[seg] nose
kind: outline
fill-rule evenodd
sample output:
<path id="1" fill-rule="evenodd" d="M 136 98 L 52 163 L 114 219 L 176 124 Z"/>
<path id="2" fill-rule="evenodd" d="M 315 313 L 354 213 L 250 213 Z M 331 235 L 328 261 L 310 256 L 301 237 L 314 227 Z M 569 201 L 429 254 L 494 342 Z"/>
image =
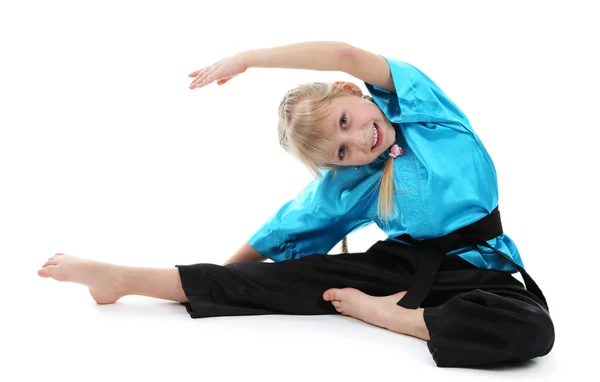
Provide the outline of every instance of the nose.
<path id="1" fill-rule="evenodd" d="M 352 136 L 352 141 L 355 149 L 365 152 L 370 152 L 372 141 L 372 134 L 369 132 L 372 131 L 372 123 L 367 123 L 358 129 L 354 129 Z"/>

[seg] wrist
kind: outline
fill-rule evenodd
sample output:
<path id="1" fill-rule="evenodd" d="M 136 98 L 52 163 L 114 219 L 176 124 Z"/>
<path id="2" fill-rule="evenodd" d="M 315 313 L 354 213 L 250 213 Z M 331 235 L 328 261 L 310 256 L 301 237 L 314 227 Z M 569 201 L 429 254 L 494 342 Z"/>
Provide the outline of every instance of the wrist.
<path id="1" fill-rule="evenodd" d="M 245 51 L 238 53 L 234 56 L 240 63 L 244 70 L 244 71 L 252 67 L 257 67 L 255 66 L 257 65 L 253 64 L 252 55 L 254 54 L 254 50 L 247 50 L 249 51 Z"/>
<path id="2" fill-rule="evenodd" d="M 274 63 L 269 60 L 269 51 L 274 48 L 261 48 L 257 49 L 253 49 L 244 51 L 237 54 L 237 57 L 242 65 L 245 69 L 254 68 L 260 68 L 277 67 Z"/>

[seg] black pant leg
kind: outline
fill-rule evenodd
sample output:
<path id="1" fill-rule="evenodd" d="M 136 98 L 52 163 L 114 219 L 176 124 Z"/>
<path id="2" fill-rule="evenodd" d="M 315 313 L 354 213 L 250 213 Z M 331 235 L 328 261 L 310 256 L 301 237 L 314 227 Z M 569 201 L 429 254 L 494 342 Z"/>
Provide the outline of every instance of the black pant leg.
<path id="1" fill-rule="evenodd" d="M 532 294 L 525 290 L 505 289 L 474 289 L 451 298 L 441 305 L 424 308 L 424 317 L 430 336 L 428 347 L 438 367 L 463 367 L 476 366 L 502 362 L 514 362 L 523 361 L 548 354 L 554 345 L 554 326 L 549 314 L 543 306 Z"/>
<path id="2" fill-rule="evenodd" d="M 407 289 L 413 280 L 419 253 L 407 248 L 380 242 L 365 253 L 337 255 L 313 255 L 298 259 L 275 263 L 240 263 L 223 266 L 211 264 L 178 265 L 184 291 L 189 301 L 184 304 L 192 318 L 268 314 L 339 314 L 330 302 L 323 301 L 322 294 L 326 289 L 352 287 L 374 296 L 387 296 Z M 423 303 L 425 321 L 431 337 L 428 346 L 438 367 L 467 367 L 507 361 L 519 361 L 545 355 L 551 350 L 554 342 L 554 327 L 548 314 L 539 301 L 508 273 L 479 269 L 455 256 L 449 256 L 442 264 L 440 272 L 430 294 Z"/>
<path id="3" fill-rule="evenodd" d="M 213 264 L 177 265 L 188 302 L 183 303 L 192 318 L 272 314 L 316 315 L 320 314 L 339 314 L 330 302 L 323 300 L 322 295 L 328 288 L 339 288 L 352 287 L 371 295 L 384 296 L 406 290 L 412 280 L 416 263 L 417 256 L 413 253 L 391 255 L 375 251 L 364 253 L 354 253 L 339 255 L 323 255 L 317 254 L 281 262 L 236 263 L 224 266 Z"/>

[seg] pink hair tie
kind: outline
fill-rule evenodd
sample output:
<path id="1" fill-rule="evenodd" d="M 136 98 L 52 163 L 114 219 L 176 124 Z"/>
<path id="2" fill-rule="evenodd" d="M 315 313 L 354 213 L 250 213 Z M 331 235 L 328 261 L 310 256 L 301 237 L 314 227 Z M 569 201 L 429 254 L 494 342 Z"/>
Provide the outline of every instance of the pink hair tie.
<path id="1" fill-rule="evenodd" d="M 403 154 L 403 149 L 396 144 L 395 144 L 391 147 L 390 152 L 390 157 L 395 158 Z"/>

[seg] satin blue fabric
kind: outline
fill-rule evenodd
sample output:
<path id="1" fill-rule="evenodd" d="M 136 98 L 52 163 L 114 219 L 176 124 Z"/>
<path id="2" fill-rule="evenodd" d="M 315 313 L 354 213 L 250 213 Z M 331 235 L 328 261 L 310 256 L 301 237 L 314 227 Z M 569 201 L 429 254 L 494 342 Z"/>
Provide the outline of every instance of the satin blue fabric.
<path id="1" fill-rule="evenodd" d="M 322 171 L 323 179 L 310 182 L 296 197 L 285 204 L 260 227 L 249 239 L 249 244 L 261 254 L 277 262 L 313 254 L 327 254 L 343 237 L 356 230 L 375 222 L 392 241 L 397 236 L 407 233 L 416 239 L 439 237 L 478 220 L 491 212 L 498 204 L 498 187 L 495 167 L 489 155 L 464 114 L 427 75 L 408 63 L 384 57 L 388 63 L 396 90 L 395 94 L 367 83 L 365 85 L 377 104 L 392 123 L 396 132 L 396 142 L 405 150 L 402 155 L 394 159 L 395 215 L 387 224 L 377 218 L 378 183 L 389 151 L 384 152 L 377 160 L 356 170 L 352 167 L 342 167 L 334 171 Z M 480 246 L 460 249 L 449 254 L 460 256 L 477 267 L 510 272 L 518 272 L 512 263 L 488 248 Z M 517 264 L 524 267 L 516 245 L 507 235 L 503 235 L 488 241 L 490 245 L 511 257 Z"/>

